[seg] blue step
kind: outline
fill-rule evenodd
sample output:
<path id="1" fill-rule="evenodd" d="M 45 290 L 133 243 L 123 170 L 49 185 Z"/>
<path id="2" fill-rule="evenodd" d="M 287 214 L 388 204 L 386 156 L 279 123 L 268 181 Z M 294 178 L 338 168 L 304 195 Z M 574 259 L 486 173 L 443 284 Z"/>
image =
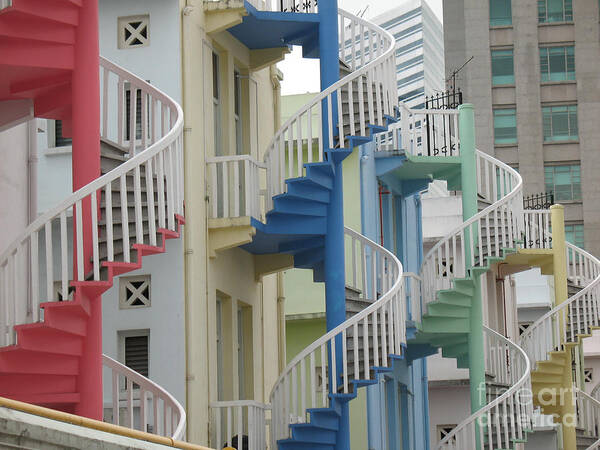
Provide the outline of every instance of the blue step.
<path id="1" fill-rule="evenodd" d="M 287 439 L 278 441 L 278 448 L 281 450 L 335 450 L 335 444 L 316 443 L 308 441 L 299 441 L 292 439 Z"/>
<path id="2" fill-rule="evenodd" d="M 303 423 L 301 424 L 296 424 L 290 425 L 293 440 L 298 441 L 311 442 L 321 444 L 335 444 L 336 441 L 337 429 L 333 429 L 317 426 L 311 423 Z"/>
<path id="3" fill-rule="evenodd" d="M 316 202 L 311 200 L 307 200 L 303 198 L 283 195 L 274 199 L 274 210 L 280 212 L 303 215 L 326 217 L 328 207 L 326 203 Z"/>
<path id="4" fill-rule="evenodd" d="M 313 268 L 318 262 L 324 261 L 325 255 L 325 251 L 324 246 L 316 249 L 311 249 L 303 251 L 294 255 L 294 267 L 299 268 L 306 268 L 304 269 Z"/>
<path id="5" fill-rule="evenodd" d="M 340 425 L 341 415 L 341 405 L 347 403 L 356 398 L 358 389 L 370 385 L 377 384 L 379 375 L 393 371 L 393 367 L 395 362 L 405 358 L 401 355 L 389 355 L 392 362 L 392 367 L 381 367 L 375 366 L 371 368 L 375 375 L 374 379 L 370 380 L 352 380 L 351 384 L 355 386 L 353 392 L 349 393 L 335 393 L 329 394 L 329 399 L 330 406 L 325 408 L 316 408 L 306 409 L 310 419 L 308 423 L 294 424 L 290 424 L 291 438 L 277 441 L 279 450 L 329 449 L 334 449 Z M 338 387 L 344 386 L 342 383 L 338 383 Z M 405 348 L 403 353 L 407 353 Z"/>

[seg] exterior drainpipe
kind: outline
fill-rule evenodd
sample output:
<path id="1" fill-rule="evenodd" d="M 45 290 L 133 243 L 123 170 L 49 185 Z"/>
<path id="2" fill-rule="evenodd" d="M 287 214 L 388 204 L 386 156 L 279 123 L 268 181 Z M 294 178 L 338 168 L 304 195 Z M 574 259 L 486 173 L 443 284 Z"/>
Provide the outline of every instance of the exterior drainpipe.
<path id="1" fill-rule="evenodd" d="M 207 225 L 205 192 L 206 143 L 203 135 L 204 125 L 204 68 L 203 61 L 204 51 L 203 6 L 200 0 L 179 0 L 181 14 L 182 94 L 184 117 L 184 138 L 185 212 L 187 221 L 195 226 L 184 226 L 185 290 L 186 383 L 186 406 L 188 417 L 187 440 L 191 442 L 208 442 L 209 430 L 209 401 L 210 397 L 208 353 L 208 258 L 207 254 L 208 230 Z"/>
<path id="2" fill-rule="evenodd" d="M 37 216 L 37 185 L 38 181 L 37 170 L 38 163 L 37 142 L 37 119 L 33 119 L 27 123 L 28 133 L 28 201 L 28 222 L 30 223 L 34 221 Z"/>
<path id="3" fill-rule="evenodd" d="M 37 216 L 37 183 L 38 179 L 37 174 L 37 166 L 38 162 L 37 151 L 37 120 L 35 118 L 27 122 L 28 142 L 28 224 L 31 224 Z M 33 296 L 31 289 L 32 284 L 31 281 L 31 269 L 28 268 L 28 274 L 27 274 L 29 281 L 27 284 L 29 291 L 29 302 L 28 313 L 33 310 L 32 300 Z"/>

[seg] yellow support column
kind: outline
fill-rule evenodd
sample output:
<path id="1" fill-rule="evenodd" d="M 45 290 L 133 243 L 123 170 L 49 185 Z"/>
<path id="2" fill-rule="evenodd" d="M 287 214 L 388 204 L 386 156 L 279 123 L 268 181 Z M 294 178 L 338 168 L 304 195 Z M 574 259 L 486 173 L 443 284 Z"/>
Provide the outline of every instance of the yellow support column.
<path id="1" fill-rule="evenodd" d="M 558 305 L 566 301 L 568 297 L 567 276 L 567 265 L 564 220 L 564 207 L 561 205 L 552 205 L 551 210 L 552 236 L 554 275 L 555 304 Z M 562 402 L 563 438 L 563 446 L 564 450 L 576 450 L 576 412 L 574 399 L 572 390 L 573 384 L 571 352 L 569 347 L 567 347 L 567 363 L 564 369 L 562 393 L 557 393 L 557 401 Z M 561 336 L 564 336 L 563 323 L 567 323 L 560 317 Z"/>

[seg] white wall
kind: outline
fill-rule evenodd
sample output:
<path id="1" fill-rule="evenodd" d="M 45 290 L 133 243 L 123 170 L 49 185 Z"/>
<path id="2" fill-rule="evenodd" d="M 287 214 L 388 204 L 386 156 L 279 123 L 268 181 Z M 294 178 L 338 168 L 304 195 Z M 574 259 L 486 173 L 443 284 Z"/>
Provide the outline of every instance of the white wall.
<path id="1" fill-rule="evenodd" d="M 438 441 L 437 430 L 437 425 L 456 425 L 460 423 L 470 415 L 470 401 L 469 386 L 454 385 L 435 387 L 430 384 L 429 391 L 430 437 L 431 447 L 434 448 Z"/>
<path id="2" fill-rule="evenodd" d="M 136 1 L 132 0 L 101 0 L 100 5 L 100 54 L 104 57 L 121 66 L 154 85 L 169 95 L 177 102 L 181 102 L 181 60 L 179 2 L 175 1 L 155 0 Z M 117 40 L 117 17 L 148 14 L 150 18 L 149 31 L 149 46 L 132 49 L 118 49 Z"/>
<path id="3" fill-rule="evenodd" d="M 518 306 L 535 305 L 549 305 L 553 304 L 553 291 L 550 285 L 552 278 L 551 276 L 541 275 L 540 268 L 535 268 L 527 271 L 515 274 L 514 276 Z"/>
<path id="4" fill-rule="evenodd" d="M 137 309 L 119 309 L 119 277 L 115 279 L 115 284 L 102 296 L 103 316 L 103 352 L 115 359 L 119 360 L 118 337 L 119 331 L 132 330 L 150 330 L 149 347 L 149 378 L 172 394 L 181 404 L 185 405 L 185 342 L 184 297 L 182 275 L 184 271 L 183 250 L 183 238 L 167 240 L 167 253 L 144 257 L 142 269 L 125 274 L 123 277 L 145 274 L 151 274 L 151 306 Z M 107 401 L 111 395 L 111 384 L 104 383 L 104 397 Z M 108 372 L 106 370 L 104 377 L 107 381 Z"/>
<path id="5" fill-rule="evenodd" d="M 128 330 L 149 330 L 149 377 L 172 394 L 185 406 L 185 349 L 183 237 L 167 240 L 166 253 L 144 258 L 143 267 L 138 271 L 127 273 L 124 277 L 148 273 L 151 278 L 151 308 L 119 309 L 119 280 L 115 279 L 114 286 L 103 295 L 103 346 L 105 354 L 118 359 L 118 332 Z M 141 1 L 127 0 L 101 0 L 100 5 L 100 54 L 150 83 L 180 102 L 181 98 L 181 61 L 179 15 L 179 3 L 174 1 L 152 0 Z M 131 49 L 117 49 L 117 17 L 150 14 L 149 32 L 150 40 L 149 46 Z M 110 394 L 106 382 L 104 391 L 106 399 Z"/>
<path id="6" fill-rule="evenodd" d="M 0 253 L 8 247 L 18 236 L 28 224 L 28 178 L 27 174 L 28 150 L 28 131 L 27 124 L 23 124 L 0 133 L 0 230 Z"/>

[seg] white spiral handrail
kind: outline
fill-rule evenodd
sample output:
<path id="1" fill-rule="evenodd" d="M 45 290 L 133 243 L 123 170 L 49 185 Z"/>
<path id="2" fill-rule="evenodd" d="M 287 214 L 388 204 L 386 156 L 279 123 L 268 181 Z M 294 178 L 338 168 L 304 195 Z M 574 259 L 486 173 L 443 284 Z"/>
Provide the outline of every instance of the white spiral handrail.
<path id="1" fill-rule="evenodd" d="M 435 300 L 437 291 L 451 288 L 453 279 L 466 276 L 470 268 L 485 266 L 487 257 L 502 257 L 502 248 L 514 248 L 522 238 L 523 224 L 523 206 L 522 179 L 516 170 L 483 152 L 476 151 L 478 195 L 481 200 L 491 204 L 487 207 L 454 229 L 434 245 L 424 258 L 421 270 L 423 281 L 424 304 L 427 304 Z"/>
<path id="2" fill-rule="evenodd" d="M 176 440 L 182 439 L 185 431 L 186 419 L 185 409 L 172 395 L 163 388 L 149 379 L 106 355 L 103 355 L 103 366 L 111 371 L 112 394 L 110 404 L 106 405 L 112 412 L 112 423 L 116 425 L 122 425 L 145 432 L 152 426 L 153 434 L 171 437 Z M 121 417 L 120 411 L 124 408 L 125 412 L 124 416 L 126 423 L 120 423 Z M 139 418 L 136 426 L 135 416 Z M 137 408 L 140 414 L 134 414 Z"/>
<path id="3" fill-rule="evenodd" d="M 486 372 L 494 377 L 495 382 L 507 387 L 506 391 L 459 424 L 437 444 L 437 450 L 491 448 L 507 448 L 512 447 L 512 442 L 518 439 L 522 440 L 527 429 L 531 429 L 533 408 L 527 394 L 531 392 L 530 365 L 529 359 L 523 350 L 513 342 L 490 328 L 484 326 L 484 335 L 486 351 Z M 482 390 L 481 395 L 485 396 L 486 391 Z"/>
<path id="4" fill-rule="evenodd" d="M 338 326 L 301 351 L 285 368 L 274 385 L 270 395 L 272 410 L 272 426 L 271 430 L 272 448 L 276 448 L 277 440 L 288 438 L 290 434 L 289 424 L 306 422 L 307 408 L 327 407 L 328 393 L 349 393 L 354 380 L 372 380 L 371 367 L 388 367 L 388 355 L 400 355 L 406 342 L 406 331 L 405 326 L 406 312 L 402 265 L 393 253 L 347 227 L 345 233 L 349 257 L 346 266 L 347 270 L 346 283 L 350 288 L 360 295 L 360 299 L 372 304 Z M 342 350 L 342 367 L 336 367 L 336 343 L 341 340 Z M 329 373 L 341 375 L 331 377 L 333 386 L 325 386 Z M 327 371 L 329 354 L 332 366 Z M 348 361 L 348 354 L 353 357 L 353 361 Z M 370 346 L 369 335 L 373 342 Z"/>
<path id="5" fill-rule="evenodd" d="M 574 391 L 577 408 L 577 427 L 582 430 L 584 435 L 589 438 L 596 438 L 597 440 L 585 450 L 594 450 L 600 448 L 600 441 L 599 437 L 600 427 L 600 401 L 593 396 L 586 393 L 574 386 Z"/>
<path id="6" fill-rule="evenodd" d="M 567 241 L 566 245 L 567 261 L 567 278 L 569 283 L 582 289 L 578 292 L 534 322 L 520 337 L 520 345 L 527 353 L 533 365 L 538 361 L 547 359 L 549 351 L 558 350 L 563 350 L 566 342 L 575 342 L 578 336 L 591 334 L 591 327 L 600 325 L 600 261 L 594 256 Z"/>
<path id="7" fill-rule="evenodd" d="M 124 262 L 131 262 L 131 248 L 134 244 L 157 246 L 157 231 L 164 229 L 177 231 L 176 215 L 183 215 L 183 110 L 174 100 L 142 79 L 105 59 L 100 57 L 101 102 L 100 119 L 100 133 L 102 141 L 119 148 L 130 155 L 122 164 L 73 193 L 60 203 L 34 220 L 0 257 L 0 346 L 14 345 L 16 341 L 15 325 L 41 321 L 40 302 L 57 300 L 55 293 L 55 274 L 58 279 L 60 295 L 65 302 L 72 299 L 70 291 L 71 282 L 100 281 L 102 261 L 114 261 L 115 242 L 121 239 Z M 121 208 L 121 223 L 113 221 L 113 187 L 121 199 L 114 204 Z M 118 224 L 127 224 L 136 230 L 131 242 L 127 231 L 115 239 Z M 84 256 L 84 241 L 91 242 L 90 261 Z M 73 249 L 68 234 L 70 225 L 77 238 Z M 145 177 L 146 204 L 142 203 L 142 183 Z M 104 198 L 105 217 L 100 217 L 102 195 Z M 106 255 L 101 254 L 101 237 L 104 241 Z M 128 217 L 128 208 L 134 208 L 132 221 Z M 85 223 L 91 223 L 91 227 L 84 227 L 84 214 L 89 214 Z M 139 101 L 142 110 L 138 117 L 136 110 Z M 145 222 L 149 230 L 146 239 L 144 231 Z M 99 236 L 101 225 L 106 236 Z M 125 107 L 129 95 L 129 110 Z M 148 217 L 142 217 L 145 209 Z"/>
<path id="8" fill-rule="evenodd" d="M 389 32 L 359 17 L 340 9 L 338 13 L 340 59 L 348 64 L 352 72 L 321 92 L 289 118 L 275 134 L 265 153 L 264 160 L 267 166 L 267 211 L 272 208 L 273 197 L 286 191 L 285 179 L 304 176 L 303 162 L 324 162 L 325 141 L 333 148 L 335 143 L 342 148 L 346 141 L 343 131 L 336 137 L 336 125 L 343 129 L 343 124 L 348 123 L 351 136 L 367 136 L 368 125 L 385 125 L 385 116 L 392 116 L 397 102 L 397 93 L 395 77 L 395 39 Z M 327 130 L 323 130 L 322 122 L 323 110 L 326 111 Z M 354 95 L 357 90 L 358 107 L 355 106 Z M 333 108 L 337 104 L 337 117 L 333 116 Z M 313 155 L 313 147 L 317 143 L 318 153 Z M 316 129 L 312 122 L 317 117 Z M 348 96 L 347 101 L 343 101 L 344 94 Z M 342 103 L 349 109 L 344 111 Z M 348 116 L 348 122 L 344 121 L 344 116 Z"/>

